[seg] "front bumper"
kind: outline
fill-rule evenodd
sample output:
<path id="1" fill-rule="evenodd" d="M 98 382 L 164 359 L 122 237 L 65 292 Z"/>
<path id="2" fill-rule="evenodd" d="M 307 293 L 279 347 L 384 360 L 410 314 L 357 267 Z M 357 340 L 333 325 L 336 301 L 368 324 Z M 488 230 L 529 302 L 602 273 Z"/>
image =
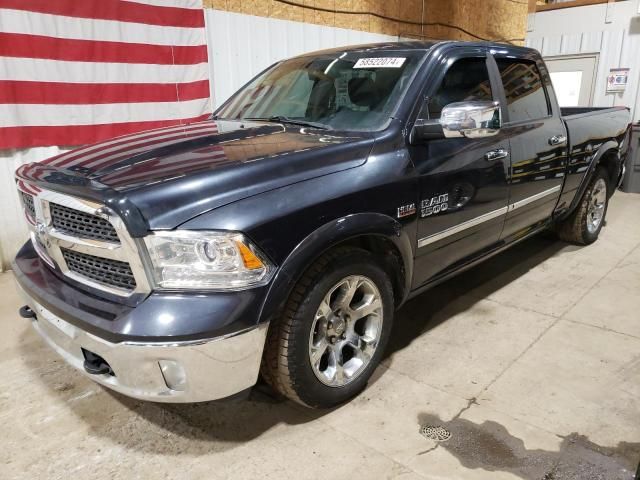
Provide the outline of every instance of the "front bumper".
<path id="1" fill-rule="evenodd" d="M 268 324 L 264 323 L 251 329 L 222 337 L 195 341 L 152 343 L 132 342 L 110 343 L 67 322 L 38 303 L 18 285 L 25 302 L 36 315 L 31 321 L 34 328 L 43 338 L 65 361 L 96 382 L 133 398 L 162 402 L 200 402 L 228 397 L 254 385 L 258 375 Z M 112 373 L 92 374 L 84 370 L 86 351 L 103 358 L 111 368 Z"/>
<path id="2" fill-rule="evenodd" d="M 28 241 L 13 261 L 14 277 L 27 305 L 35 315 L 31 320 L 33 327 L 67 362 L 96 382 L 135 398 L 161 402 L 197 402 L 224 398 L 240 392 L 254 385 L 257 379 L 268 326 L 268 322 L 257 322 L 265 290 L 260 288 L 237 292 L 201 294 L 169 294 L 153 293 L 132 306 L 114 302 L 76 287 L 58 276 L 36 254 Z M 113 373 L 90 373 L 84 369 L 87 351 L 90 359 L 98 355 L 106 362 Z"/>

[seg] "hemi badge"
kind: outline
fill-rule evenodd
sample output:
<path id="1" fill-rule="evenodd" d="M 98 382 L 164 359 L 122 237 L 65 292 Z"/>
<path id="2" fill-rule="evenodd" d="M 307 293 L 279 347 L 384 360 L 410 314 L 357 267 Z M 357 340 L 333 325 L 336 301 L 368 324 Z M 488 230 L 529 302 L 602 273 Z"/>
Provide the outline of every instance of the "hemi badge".
<path id="1" fill-rule="evenodd" d="M 416 208 L 415 203 L 410 203 L 412 204 L 405 205 L 398 207 L 397 212 L 397 217 L 400 218 L 406 217 L 412 215 L 416 213 Z"/>

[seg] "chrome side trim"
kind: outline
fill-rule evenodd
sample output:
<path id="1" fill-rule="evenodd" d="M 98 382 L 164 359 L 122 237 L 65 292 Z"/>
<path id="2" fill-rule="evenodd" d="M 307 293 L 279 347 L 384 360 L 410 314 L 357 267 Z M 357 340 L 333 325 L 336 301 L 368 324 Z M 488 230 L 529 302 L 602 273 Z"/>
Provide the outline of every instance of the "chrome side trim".
<path id="1" fill-rule="evenodd" d="M 480 224 L 527 205 L 561 190 L 562 186 L 558 185 L 537 194 L 514 203 L 507 206 L 487 213 L 435 234 L 421 238 L 418 242 L 418 248 L 434 243 L 440 240 Z"/>
<path id="2" fill-rule="evenodd" d="M 460 224 L 435 234 L 423 238 L 418 241 L 418 248 L 434 243 L 442 239 L 460 232 L 503 215 L 508 212 L 508 207 L 504 207 L 499 209 L 492 211 Z"/>
<path id="3" fill-rule="evenodd" d="M 509 205 L 508 210 L 510 212 L 517 209 L 536 201 L 561 190 L 562 186 L 558 185 L 547 190 L 541 192 L 537 194 L 526 198 L 517 202 L 513 203 Z"/>

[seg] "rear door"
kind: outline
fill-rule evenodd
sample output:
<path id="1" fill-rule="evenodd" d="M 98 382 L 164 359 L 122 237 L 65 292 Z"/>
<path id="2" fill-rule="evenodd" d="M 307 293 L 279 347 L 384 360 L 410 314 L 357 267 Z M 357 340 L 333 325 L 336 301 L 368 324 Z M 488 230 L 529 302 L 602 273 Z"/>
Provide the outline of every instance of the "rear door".
<path id="1" fill-rule="evenodd" d="M 420 178 L 420 199 L 418 207 L 418 244 L 414 276 L 415 287 L 442 275 L 493 248 L 498 242 L 507 210 L 508 191 L 507 176 L 509 165 L 508 149 L 509 139 L 499 134 L 491 137 L 481 138 L 454 138 L 432 139 L 423 144 L 410 147 L 412 158 Z M 498 82 L 491 83 L 486 49 L 477 47 L 459 47 L 441 60 L 441 73 L 426 91 L 427 99 L 420 115 L 421 119 L 440 119 L 442 108 L 454 102 L 498 100 L 494 93 Z"/>
<path id="2" fill-rule="evenodd" d="M 555 98 L 548 73 L 542 61 L 535 57 L 521 57 L 494 52 L 495 68 L 502 81 L 501 102 L 505 106 L 502 133 L 508 137 L 511 160 L 509 176 L 509 207 L 501 239 L 508 241 L 517 238 L 548 220 L 555 208 L 563 185 L 567 163 L 567 135 Z"/>

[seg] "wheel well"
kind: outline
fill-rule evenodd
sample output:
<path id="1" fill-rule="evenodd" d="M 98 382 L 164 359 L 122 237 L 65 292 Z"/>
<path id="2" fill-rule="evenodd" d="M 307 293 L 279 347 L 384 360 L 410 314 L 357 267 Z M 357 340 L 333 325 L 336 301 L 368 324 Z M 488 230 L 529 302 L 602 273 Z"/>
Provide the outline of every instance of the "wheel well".
<path id="1" fill-rule="evenodd" d="M 612 149 L 604 153 L 599 163 L 602 166 L 607 170 L 609 179 L 609 195 L 613 195 L 613 188 L 615 188 L 616 183 L 618 179 L 619 167 L 617 159 L 617 152 Z"/>
<path id="2" fill-rule="evenodd" d="M 329 250 L 340 247 L 349 246 L 363 249 L 376 255 L 380 258 L 382 266 L 389 276 L 394 290 L 394 302 L 397 307 L 405 297 L 405 277 L 406 273 L 402 256 L 399 250 L 393 242 L 384 236 L 371 234 L 354 237 L 332 246 Z"/>

